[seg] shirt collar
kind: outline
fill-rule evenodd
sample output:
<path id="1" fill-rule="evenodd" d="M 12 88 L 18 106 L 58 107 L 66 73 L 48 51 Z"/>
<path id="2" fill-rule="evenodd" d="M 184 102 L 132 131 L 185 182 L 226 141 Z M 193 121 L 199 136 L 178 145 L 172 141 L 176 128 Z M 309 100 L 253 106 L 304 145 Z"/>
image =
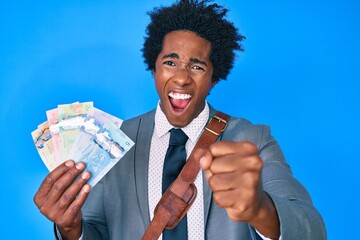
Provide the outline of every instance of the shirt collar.
<path id="1" fill-rule="evenodd" d="M 189 138 L 192 142 L 196 142 L 202 132 L 209 117 L 209 107 L 207 102 L 205 102 L 205 106 L 201 113 L 186 126 L 182 128 L 181 128 L 184 132 Z M 155 126 L 154 131 L 158 138 L 162 137 L 169 132 L 169 130 L 176 127 L 172 126 L 167 119 L 160 106 L 160 101 L 157 106 L 157 107 L 155 115 Z"/>

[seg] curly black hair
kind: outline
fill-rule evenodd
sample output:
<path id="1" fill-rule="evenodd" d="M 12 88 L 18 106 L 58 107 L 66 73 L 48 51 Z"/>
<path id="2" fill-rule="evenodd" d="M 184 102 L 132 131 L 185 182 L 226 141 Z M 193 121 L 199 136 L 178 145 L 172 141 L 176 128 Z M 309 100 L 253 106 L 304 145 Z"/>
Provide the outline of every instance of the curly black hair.
<path id="1" fill-rule="evenodd" d="M 147 66 L 147 70 L 155 70 L 155 64 L 158 54 L 161 53 L 163 40 L 167 33 L 178 30 L 188 30 L 196 33 L 201 37 L 210 42 L 212 46 L 210 60 L 212 62 L 214 69 L 212 81 L 216 82 L 221 79 L 225 80 L 233 65 L 235 54 L 235 50 L 244 51 L 239 42 L 246 38 L 239 34 L 235 26 L 230 22 L 224 18 L 228 10 L 217 4 L 206 4 L 213 0 L 181 0 L 168 7 L 164 7 L 156 8 L 152 11 L 148 12 L 151 20 L 146 30 L 147 37 L 145 39 L 142 51 L 143 53 L 144 61 Z"/>

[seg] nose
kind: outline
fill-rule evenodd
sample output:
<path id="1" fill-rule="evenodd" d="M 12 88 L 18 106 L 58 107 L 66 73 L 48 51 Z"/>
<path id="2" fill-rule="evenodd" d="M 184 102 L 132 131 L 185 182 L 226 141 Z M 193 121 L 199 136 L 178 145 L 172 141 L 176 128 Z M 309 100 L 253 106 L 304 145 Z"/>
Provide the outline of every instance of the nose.
<path id="1" fill-rule="evenodd" d="M 180 86 L 182 86 L 190 83 L 191 81 L 191 77 L 189 71 L 186 67 L 184 67 L 179 69 L 175 72 L 175 73 L 173 77 L 173 81 L 179 85 Z"/>

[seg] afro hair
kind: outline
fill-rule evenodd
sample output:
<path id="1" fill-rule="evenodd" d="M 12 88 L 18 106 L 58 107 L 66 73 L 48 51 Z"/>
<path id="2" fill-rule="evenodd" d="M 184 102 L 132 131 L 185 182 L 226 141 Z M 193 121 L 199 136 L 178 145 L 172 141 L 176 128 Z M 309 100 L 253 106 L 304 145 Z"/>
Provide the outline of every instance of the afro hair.
<path id="1" fill-rule="evenodd" d="M 220 79 L 225 80 L 230 71 L 233 66 L 235 55 L 235 50 L 244 51 L 239 42 L 246 38 L 239 34 L 237 29 L 232 23 L 225 19 L 228 10 L 223 7 L 216 4 L 208 4 L 212 0 L 181 0 L 168 7 L 159 7 L 148 13 L 152 21 L 147 25 L 145 41 L 142 50 L 145 64 L 147 65 L 147 70 L 155 70 L 155 64 L 157 57 L 161 51 L 163 40 L 166 34 L 173 31 L 182 30 L 186 30 L 191 31 L 210 42 L 212 46 L 210 60 L 212 62 L 214 69 L 212 81 L 217 83 Z"/>

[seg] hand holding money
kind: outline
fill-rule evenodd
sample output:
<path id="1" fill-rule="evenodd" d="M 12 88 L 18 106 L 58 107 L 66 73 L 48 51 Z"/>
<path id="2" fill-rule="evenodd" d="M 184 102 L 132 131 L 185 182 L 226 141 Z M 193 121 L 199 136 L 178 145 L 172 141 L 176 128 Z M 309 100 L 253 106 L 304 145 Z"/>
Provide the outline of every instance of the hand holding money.
<path id="1" fill-rule="evenodd" d="M 81 235 L 81 222 L 82 216 L 81 209 L 91 189 L 126 153 L 134 144 L 120 129 L 122 120 L 100 110 L 94 107 L 92 102 L 81 103 L 77 103 L 60 105 L 56 108 L 46 112 L 48 120 L 38 126 L 38 128 L 31 133 L 34 143 L 42 160 L 50 172 L 46 177 L 34 197 L 34 202 L 40 210 L 42 214 L 55 223 L 63 236 L 67 239 L 78 239 Z"/>

